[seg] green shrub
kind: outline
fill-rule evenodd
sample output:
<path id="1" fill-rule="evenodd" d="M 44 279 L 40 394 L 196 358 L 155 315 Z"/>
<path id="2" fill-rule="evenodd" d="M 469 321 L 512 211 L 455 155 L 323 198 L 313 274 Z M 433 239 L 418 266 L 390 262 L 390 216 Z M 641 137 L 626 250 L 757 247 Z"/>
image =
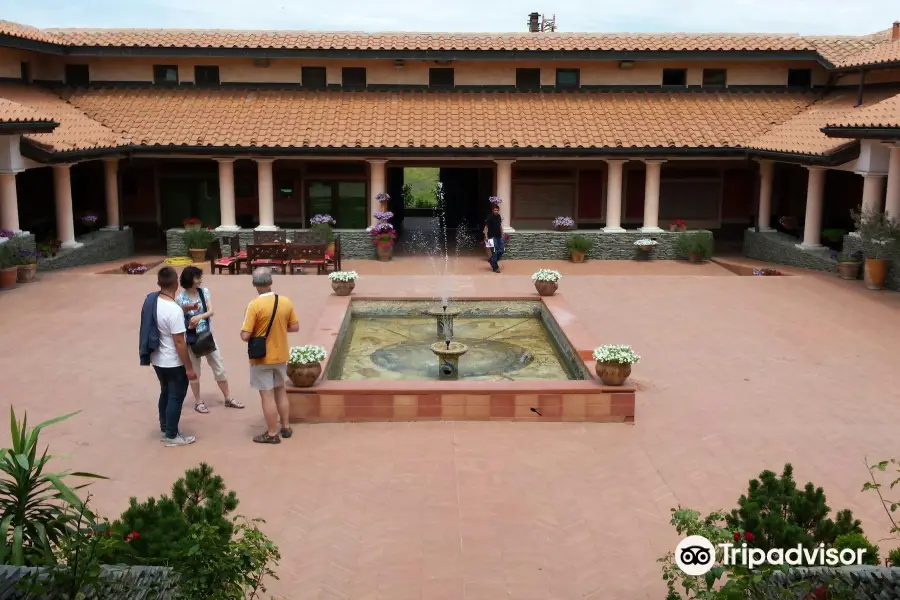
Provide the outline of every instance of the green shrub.
<path id="1" fill-rule="evenodd" d="M 207 229 L 188 229 L 183 234 L 183 241 L 186 249 L 207 249 L 210 245 L 217 237 L 215 233 Z"/>
<path id="2" fill-rule="evenodd" d="M 711 257 L 713 250 L 713 241 L 711 233 L 703 231 L 694 231 L 679 234 L 678 247 L 683 254 L 698 254 L 705 258 Z"/>
<path id="3" fill-rule="evenodd" d="M 839 536 L 854 533 L 862 534 L 861 522 L 853 519 L 851 510 L 838 511 L 835 521 L 829 518 L 830 511 L 822 488 L 815 488 L 812 483 L 807 483 L 803 490 L 799 490 L 794 482 L 792 465 L 786 463 L 781 477 L 768 470 L 762 472 L 758 479 L 750 480 L 747 494 L 740 497 L 737 509 L 732 510 L 727 519 L 728 526 L 734 531 L 749 531 L 755 535 L 755 546 L 766 551 L 775 548 L 791 548 L 800 545 L 807 548 L 812 548 L 820 543 L 833 544 Z"/>
<path id="4" fill-rule="evenodd" d="M 11 242 L 8 241 L 0 246 L 0 269 L 4 269 L 16 266 L 14 254 L 10 247 Z"/>
<path id="5" fill-rule="evenodd" d="M 330 225 L 323 223 L 314 224 L 310 227 L 311 231 L 315 231 L 320 232 L 325 236 L 327 244 L 333 243 L 334 239 L 334 235 L 332 227 Z"/>
<path id="6" fill-rule="evenodd" d="M 863 254 L 861 251 L 856 251 L 852 253 L 847 253 L 843 252 L 838 254 L 836 258 L 837 262 L 854 262 L 858 263 L 862 262 Z"/>
<path id="7" fill-rule="evenodd" d="M 575 252 L 586 253 L 590 251 L 594 245 L 594 241 L 581 234 L 567 236 L 566 243 L 566 247 L 569 252 Z"/>
<path id="8" fill-rule="evenodd" d="M 879 553 L 879 547 L 872 544 L 862 533 L 852 533 L 838 536 L 835 541 L 833 547 L 839 550 L 848 549 L 865 549 L 866 551 L 863 557 L 862 564 L 876 566 L 880 566 Z"/>
<path id="9" fill-rule="evenodd" d="M 900 567 L 900 548 L 895 548 L 888 553 L 887 560 L 888 565 L 894 567 Z"/>

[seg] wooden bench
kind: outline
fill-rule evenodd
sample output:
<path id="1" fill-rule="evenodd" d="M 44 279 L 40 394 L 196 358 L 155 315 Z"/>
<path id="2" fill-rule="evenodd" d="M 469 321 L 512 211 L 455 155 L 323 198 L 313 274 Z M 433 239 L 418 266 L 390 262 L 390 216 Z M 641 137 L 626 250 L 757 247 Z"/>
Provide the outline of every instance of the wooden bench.
<path id="1" fill-rule="evenodd" d="M 255 244 L 247 246 L 247 259 L 248 269 L 251 273 L 254 268 L 263 266 L 272 267 L 280 267 L 283 274 L 286 274 L 288 262 L 285 258 L 285 245 L 281 244 Z"/>
<path id="2" fill-rule="evenodd" d="M 209 249 L 211 273 L 222 273 L 226 268 L 229 274 L 234 274 L 240 270 L 240 262 L 245 256 L 240 250 L 240 241 L 239 236 L 231 236 L 233 237 L 214 240 L 210 245 Z M 223 254 L 221 241 L 226 241 L 230 247 L 230 255 L 226 257 Z"/>
<path id="3" fill-rule="evenodd" d="M 286 258 L 292 275 L 296 268 L 311 267 L 315 266 L 317 270 L 317 274 L 321 274 L 325 273 L 326 261 L 327 245 L 319 244 L 290 244 L 286 246 Z"/>

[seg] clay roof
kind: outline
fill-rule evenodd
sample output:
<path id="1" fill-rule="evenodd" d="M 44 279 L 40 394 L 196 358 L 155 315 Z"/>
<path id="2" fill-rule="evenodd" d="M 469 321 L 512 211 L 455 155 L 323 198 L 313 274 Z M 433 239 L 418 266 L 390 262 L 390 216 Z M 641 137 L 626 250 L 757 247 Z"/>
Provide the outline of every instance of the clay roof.
<path id="1" fill-rule="evenodd" d="M 0 20 L 0 34 L 27 40 L 49 43 L 62 43 L 53 33 L 30 26 L 16 23 L 4 20 Z"/>
<path id="2" fill-rule="evenodd" d="M 48 124 L 54 122 L 53 118 L 20 104 L 0 97 L 0 123 L 7 124 L 18 123 L 41 123 Z"/>
<path id="3" fill-rule="evenodd" d="M 806 36 L 805 38 L 818 52 L 821 56 L 834 65 L 839 65 L 854 56 L 871 49 L 885 42 L 885 37 L 878 35 L 856 37 L 852 36 Z"/>
<path id="4" fill-rule="evenodd" d="M 748 146 L 752 149 L 820 156 L 832 153 L 856 142 L 853 140 L 829 138 L 820 130 L 830 123 L 841 122 L 853 119 L 865 110 L 863 107 L 853 108 L 857 101 L 857 90 L 843 90 L 830 95 L 814 104 L 807 110 L 796 115 L 753 140 Z M 873 90 L 865 92 L 865 107 L 871 106 L 897 94 L 896 90 Z"/>
<path id="5" fill-rule="evenodd" d="M 737 92 L 705 93 L 628 92 L 536 93 L 493 92 L 347 92 L 138 89 L 71 89 L 65 97 L 90 117 L 143 146 L 269 147 L 406 149 L 537 148 L 737 148 L 804 109 L 810 101 L 809 95 L 790 93 Z"/>
<path id="6" fill-rule="evenodd" d="M 825 125 L 830 128 L 838 127 L 855 128 L 900 128 L 900 93 L 874 104 L 867 103 L 858 110 L 837 116 Z"/>
<path id="7" fill-rule="evenodd" d="M 87 117 L 83 112 L 52 93 L 33 86 L 9 83 L 0 85 L 0 112 L 4 105 L 17 105 L 25 108 L 29 113 L 51 119 L 60 125 L 50 133 L 34 133 L 23 135 L 26 139 L 39 146 L 57 152 L 121 146 L 125 140 L 103 125 Z"/>
<path id="8" fill-rule="evenodd" d="M 884 42 L 846 58 L 836 65 L 840 67 L 847 67 L 868 66 L 893 63 L 900 63 L 900 40 Z"/>

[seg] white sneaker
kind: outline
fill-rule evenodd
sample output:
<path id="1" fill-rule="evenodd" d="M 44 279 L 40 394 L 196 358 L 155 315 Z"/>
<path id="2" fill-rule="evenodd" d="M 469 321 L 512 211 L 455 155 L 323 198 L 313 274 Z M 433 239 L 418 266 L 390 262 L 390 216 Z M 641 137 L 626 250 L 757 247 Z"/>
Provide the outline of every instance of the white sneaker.
<path id="1" fill-rule="evenodd" d="M 167 447 L 185 446 L 194 443 L 197 439 L 193 436 L 187 436 L 180 432 L 176 437 L 172 438 L 167 438 L 165 441 Z"/>

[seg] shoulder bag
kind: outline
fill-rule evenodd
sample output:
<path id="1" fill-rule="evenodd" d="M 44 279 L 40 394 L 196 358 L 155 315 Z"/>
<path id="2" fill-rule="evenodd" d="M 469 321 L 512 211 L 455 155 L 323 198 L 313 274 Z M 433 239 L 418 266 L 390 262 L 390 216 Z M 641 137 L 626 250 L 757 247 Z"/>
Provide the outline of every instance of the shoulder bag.
<path id="1" fill-rule="evenodd" d="M 208 326 L 206 331 L 196 333 L 195 339 L 190 345 L 191 349 L 195 356 L 202 357 L 213 353 L 217 348 L 211 330 L 208 318 Z M 207 313 L 207 306 L 205 300 L 205 295 L 202 289 L 198 290 L 203 313 Z"/>
<path id="2" fill-rule="evenodd" d="M 248 355 L 250 359 L 261 359 L 265 358 L 267 353 L 266 342 L 276 317 L 278 305 L 278 295 L 275 295 L 274 305 L 270 321 L 266 330 L 265 336 L 261 337 L 251 337 L 248 341 Z"/>

